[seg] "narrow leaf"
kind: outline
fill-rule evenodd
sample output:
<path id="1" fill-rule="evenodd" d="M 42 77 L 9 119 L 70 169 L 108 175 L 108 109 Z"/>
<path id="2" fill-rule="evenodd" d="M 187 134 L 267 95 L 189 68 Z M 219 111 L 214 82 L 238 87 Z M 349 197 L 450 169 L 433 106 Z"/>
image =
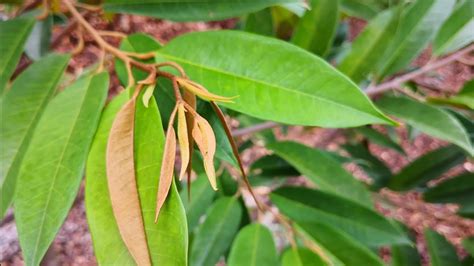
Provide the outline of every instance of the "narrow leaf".
<path id="1" fill-rule="evenodd" d="M 266 227 L 260 224 L 251 224 L 240 230 L 232 245 L 228 260 L 227 265 L 232 266 L 271 266 L 278 265 L 279 263 L 276 249 L 272 234 Z"/>
<path id="2" fill-rule="evenodd" d="M 219 259 L 230 246 L 238 230 L 242 215 L 242 209 L 237 198 L 232 197 L 222 197 L 216 201 L 210 208 L 207 214 L 206 220 L 201 224 L 196 232 L 192 245 L 190 255 L 190 265 L 199 266 L 215 265 Z"/>
<path id="3" fill-rule="evenodd" d="M 389 137 L 384 135 L 376 130 L 369 127 L 360 127 L 355 129 L 356 132 L 362 135 L 372 142 L 373 143 L 396 151 L 403 155 L 405 154 L 405 153 L 400 145 L 394 141 Z"/>
<path id="4" fill-rule="evenodd" d="M 106 73 L 93 76 L 83 77 L 57 96 L 49 103 L 40 120 L 31 139 L 30 146 L 25 155 L 18 179 L 18 187 L 15 202 L 15 217 L 19 234 L 20 243 L 26 265 L 38 265 L 65 219 L 78 191 L 89 149 L 100 118 L 101 111 L 107 95 L 108 87 L 108 77 Z"/>
<path id="5" fill-rule="evenodd" d="M 474 9 L 474 1 L 469 0 L 465 0 L 460 2 L 452 13 L 439 30 L 433 44 L 434 48 L 434 54 L 439 56 L 448 53 L 452 52 L 474 41 L 474 19 L 473 15 Z"/>
<path id="6" fill-rule="evenodd" d="M 446 111 L 439 108 L 404 97 L 385 96 L 377 102 L 378 106 L 388 113 L 401 119 L 408 124 L 420 130 L 429 135 L 452 143 L 466 150 L 469 154 L 474 155 L 474 149 L 469 139 L 469 136 L 463 126 L 456 118 Z"/>
<path id="7" fill-rule="evenodd" d="M 428 202 L 439 203 L 456 203 L 460 204 L 474 202 L 474 173 L 465 173 L 447 180 L 431 188 L 424 192 L 423 196 L 424 200 Z"/>
<path id="8" fill-rule="evenodd" d="M 273 5 L 292 3 L 302 3 L 302 0 L 256 0 L 249 2 L 227 1 L 203 0 L 198 2 L 192 1 L 172 0 L 168 1 L 152 0 L 142 0 L 130 2 L 125 0 L 105 0 L 104 7 L 108 12 L 123 13 L 129 13 L 154 17 L 176 21 L 208 21 L 221 20 L 239 16 L 248 13 L 254 12 Z"/>
<path id="9" fill-rule="evenodd" d="M 207 180 L 207 177 L 202 174 L 200 174 L 191 184 L 193 191 L 193 195 L 191 201 L 188 197 L 187 191 L 185 189 L 181 190 L 180 195 L 183 201 L 184 207 L 186 211 L 186 215 L 188 223 L 188 228 L 189 232 L 193 232 L 195 228 L 199 225 L 201 217 L 205 214 L 212 202 L 216 194 L 210 186 Z M 190 185 L 187 183 L 186 187 Z"/>
<path id="10" fill-rule="evenodd" d="M 311 6 L 299 20 L 297 25 L 293 32 L 292 43 L 322 57 L 328 53 L 332 45 L 335 36 L 336 30 L 339 20 L 339 0 L 309 0 Z"/>
<path id="11" fill-rule="evenodd" d="M 386 244 L 403 243 L 410 243 L 402 232 L 391 224 L 387 219 L 373 210 L 350 200 L 322 191 L 299 187 L 284 187 L 274 191 L 271 195 L 272 202 L 278 207 L 281 212 L 299 224 L 304 223 L 322 223 L 333 226 L 338 230 L 344 232 L 370 247 L 375 247 Z"/>
<path id="12" fill-rule="evenodd" d="M 304 223 L 299 225 L 305 231 L 316 241 L 335 256 L 339 260 L 344 263 L 344 265 L 352 266 L 369 265 L 380 266 L 384 265 L 380 258 L 375 255 L 371 250 L 359 243 L 356 239 L 352 238 L 343 232 L 325 224 L 315 223 Z"/>
<path id="13" fill-rule="evenodd" d="M 366 188 L 357 180 L 345 170 L 342 168 L 341 163 L 317 149 L 314 149 L 295 142 L 286 141 L 273 143 L 266 147 L 271 150 L 294 166 L 298 171 L 312 181 L 322 190 L 327 191 L 357 202 L 369 208 L 373 208 L 372 198 Z"/>
<path id="14" fill-rule="evenodd" d="M 391 179 L 388 185 L 390 189 L 399 191 L 412 189 L 418 186 L 424 186 L 427 182 L 440 176 L 447 171 L 465 160 L 465 155 L 460 149 L 454 146 L 446 146 L 448 147 L 441 148 L 428 153 L 418 158 L 395 175 Z"/>
<path id="15" fill-rule="evenodd" d="M 284 266 L 324 266 L 328 265 L 321 259 L 321 257 L 310 250 L 306 248 L 299 247 L 295 249 L 289 248 L 284 252 L 283 252 L 281 265 Z"/>
<path id="16" fill-rule="evenodd" d="M 181 104 L 178 108 L 178 137 L 180 149 L 181 159 L 181 168 L 179 176 L 179 180 L 182 180 L 186 172 L 189 163 L 190 157 L 190 146 L 188 138 L 188 133 L 186 117 L 184 106 Z"/>
<path id="17" fill-rule="evenodd" d="M 172 114 L 170 120 L 167 130 L 163 155 L 162 166 L 160 172 L 159 185 L 157 194 L 155 216 L 155 221 L 156 223 L 159 217 L 160 211 L 166 199 L 172 183 L 173 179 L 174 167 L 176 155 L 176 134 L 174 129 L 173 124 L 177 109 L 175 109 Z"/>
<path id="18" fill-rule="evenodd" d="M 436 232 L 430 229 L 425 229 L 425 236 L 428 248 L 428 252 L 430 257 L 430 261 L 432 266 L 444 266 L 448 265 L 453 266 L 460 266 L 461 264 L 457 256 L 456 251 L 453 245 L 448 242 L 443 236 Z"/>
<path id="19" fill-rule="evenodd" d="M 249 14 L 245 19 L 243 29 L 248 32 L 254 33 L 266 36 L 273 36 L 275 32 L 272 13 L 272 8 L 268 8 Z"/>
<path id="20" fill-rule="evenodd" d="M 0 22 L 0 43 L 0 54 L 2 55 L 2 59 L 0 62 L 0 96 L 4 93 L 6 85 L 14 71 L 22 53 L 26 40 L 34 25 L 34 19 L 24 18 L 14 19 Z"/>
<path id="21" fill-rule="evenodd" d="M 204 166 L 207 175 L 210 183 L 213 189 L 217 190 L 216 178 L 215 174 L 214 163 L 214 158 L 216 147 L 216 142 L 214 133 L 209 123 L 203 118 L 199 116 L 195 116 L 196 124 L 192 131 L 193 137 L 201 152 L 203 156 Z"/>
<path id="22" fill-rule="evenodd" d="M 35 128 L 49 101 L 52 97 L 69 60 L 68 56 L 51 55 L 38 62 L 33 64 L 15 80 L 10 91 L 8 91 L 0 103 L 0 115 L 2 122 L 0 125 L 0 141 L 1 145 L 0 160 L 2 163 L 0 165 L 0 218 L 4 215 L 13 200 L 17 179 L 19 169 Z"/>
<path id="23" fill-rule="evenodd" d="M 130 253 L 138 265 L 151 265 L 146 239 L 136 181 L 134 158 L 134 127 L 135 119 L 136 95 L 120 109 L 112 125 L 108 141 L 106 158 L 107 162 L 107 172 L 108 184 L 113 211 L 122 238 Z"/>
<path id="24" fill-rule="evenodd" d="M 52 31 L 53 21 L 53 16 L 49 16 L 43 20 L 37 20 L 26 42 L 25 52 L 30 59 L 34 60 L 38 60 L 49 52 Z M 34 12 L 35 15 L 40 12 Z"/>
<path id="25" fill-rule="evenodd" d="M 170 42 L 157 53 L 157 62 L 172 61 L 180 64 L 192 80 L 201 84 L 212 93 L 228 97 L 238 96 L 233 103 L 222 103 L 223 106 L 258 118 L 290 124 L 295 124 L 330 127 L 347 127 L 373 123 L 393 123 L 389 119 L 376 109 L 364 93 L 353 83 L 320 58 L 292 45 L 279 40 L 242 32 L 230 31 L 210 31 L 183 35 Z M 313 73 L 325 73 L 317 76 Z"/>
<path id="26" fill-rule="evenodd" d="M 409 7 L 405 8 L 400 19 L 400 23 L 391 45 L 383 57 L 383 63 L 379 69 L 378 73 L 381 78 L 393 74 L 409 65 L 422 51 L 434 37 L 439 28 L 449 15 L 455 4 L 455 0 L 415 0 Z"/>
<path id="27" fill-rule="evenodd" d="M 474 237 L 471 236 L 471 237 L 466 238 L 462 240 L 462 245 L 471 256 L 474 256 Z"/>
<path id="28" fill-rule="evenodd" d="M 348 53 L 342 60 L 338 67 L 339 70 L 351 78 L 354 82 L 359 83 L 365 79 L 372 71 L 376 70 L 377 65 L 385 59 L 383 56 L 393 38 L 397 28 L 399 20 L 399 14 L 394 10 L 388 10 L 383 12 L 382 12 L 373 19 L 369 23 L 354 41 Z"/>

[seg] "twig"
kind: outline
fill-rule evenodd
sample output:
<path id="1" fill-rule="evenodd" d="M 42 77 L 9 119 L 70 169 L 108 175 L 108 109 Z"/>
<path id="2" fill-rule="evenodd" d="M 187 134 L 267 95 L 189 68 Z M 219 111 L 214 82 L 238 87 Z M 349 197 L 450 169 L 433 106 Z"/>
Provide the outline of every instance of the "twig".
<path id="1" fill-rule="evenodd" d="M 432 63 L 424 66 L 412 72 L 410 72 L 374 87 L 371 87 L 366 90 L 367 95 L 372 96 L 376 95 L 389 90 L 399 87 L 404 83 L 424 74 L 444 66 L 450 63 L 458 60 L 473 51 L 474 51 L 474 44 L 471 45 L 452 54 L 446 57 Z"/>
<path id="2" fill-rule="evenodd" d="M 248 127 L 240 129 L 238 129 L 232 132 L 232 136 L 235 137 L 240 137 L 242 136 L 251 134 L 268 129 L 274 128 L 279 126 L 282 125 L 275 122 L 269 121 L 271 122 L 265 122 Z"/>

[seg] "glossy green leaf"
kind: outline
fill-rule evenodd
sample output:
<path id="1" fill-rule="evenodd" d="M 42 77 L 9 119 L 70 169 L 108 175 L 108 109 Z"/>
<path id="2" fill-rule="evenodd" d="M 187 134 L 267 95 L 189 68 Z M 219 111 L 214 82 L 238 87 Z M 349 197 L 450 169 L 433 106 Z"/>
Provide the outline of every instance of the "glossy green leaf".
<path id="1" fill-rule="evenodd" d="M 115 221 L 110 199 L 109 191 L 107 186 L 106 167 L 106 150 L 109 133 L 116 115 L 121 108 L 129 99 L 127 90 L 115 97 L 106 107 L 102 115 L 101 120 L 93 141 L 87 161 L 86 174 L 85 199 L 87 219 L 93 242 L 95 256 L 99 264 L 104 265 L 134 265 L 135 263 L 127 248 L 121 238 L 118 227 Z M 109 255 L 116 254 L 113 256 Z"/>
<path id="2" fill-rule="evenodd" d="M 129 52 L 141 53 L 145 53 L 155 51 L 161 48 L 161 44 L 154 39 L 150 36 L 142 33 L 137 33 L 128 36 L 121 41 L 120 48 L 121 50 Z M 121 81 L 122 85 L 127 86 L 128 82 L 128 78 L 126 68 L 124 63 L 121 60 L 117 59 L 115 61 L 115 70 L 120 81 Z M 147 73 L 143 71 L 133 68 L 133 74 L 137 82 L 147 77 Z M 143 62 L 151 62 L 154 60 L 152 59 Z"/>
<path id="3" fill-rule="evenodd" d="M 415 245 L 409 245 L 405 244 L 403 245 L 393 245 L 391 248 L 391 260 L 392 266 L 421 266 L 421 259 L 419 254 Z M 416 241 L 416 237 L 414 233 L 407 227 L 403 224 L 399 222 L 396 223 L 400 226 L 400 228 L 408 234 L 410 238 L 414 243 Z"/>
<path id="4" fill-rule="evenodd" d="M 0 53 L 2 57 L 0 61 L 0 96 L 4 93 L 6 85 L 14 71 L 22 53 L 26 40 L 34 25 L 34 19 L 24 18 L 14 19 L 0 22 Z"/>
<path id="5" fill-rule="evenodd" d="M 304 223 L 300 224 L 301 228 L 309 234 L 314 240 L 320 244 L 345 265 L 350 266 L 371 265 L 376 266 L 380 266 L 384 265 L 380 258 L 375 255 L 371 250 L 361 244 L 356 240 L 343 232 L 333 227 L 319 223 Z"/>
<path id="6" fill-rule="evenodd" d="M 189 232 L 193 232 L 194 230 L 199 224 L 201 217 L 205 214 L 209 207 L 211 205 L 216 193 L 209 184 L 206 175 L 199 175 L 191 184 L 191 197 L 192 198 L 188 199 L 187 191 L 187 187 L 183 187 L 180 193 L 186 213 L 187 220 L 188 224 L 188 228 Z"/>
<path id="7" fill-rule="evenodd" d="M 284 159 L 277 155 L 273 154 L 271 155 L 263 156 L 257 160 L 251 165 L 250 169 L 253 175 L 256 175 L 266 177 L 270 177 L 293 176 L 297 176 L 301 174 L 290 164 Z"/>
<path id="8" fill-rule="evenodd" d="M 390 75 L 408 66 L 422 51 L 435 36 L 436 33 L 445 20 L 446 20 L 454 6 L 456 0 L 417 0 L 404 10 L 401 16 L 399 27 L 389 48 L 384 56 L 383 64 L 380 68 L 379 74 L 380 78 Z"/>
<path id="9" fill-rule="evenodd" d="M 238 230 L 238 229 L 242 215 L 242 209 L 237 198 L 231 197 L 222 197 L 215 202 L 210 208 L 207 214 L 206 220 L 200 225 L 193 241 L 190 254 L 190 265 L 197 266 L 212 266 L 216 264 L 221 256 L 223 255 L 230 246 Z"/>
<path id="10" fill-rule="evenodd" d="M 324 266 L 328 265 L 321 259 L 321 257 L 310 250 L 306 248 L 299 247 L 295 249 L 289 248 L 283 253 L 282 258 L 281 265 L 284 266 Z"/>
<path id="11" fill-rule="evenodd" d="M 129 13 L 154 17 L 176 21 L 205 21 L 220 20 L 235 17 L 260 10 L 270 6 L 288 3 L 302 3 L 302 0 L 256 0 L 244 2 L 233 0 L 204 0 L 196 1 L 174 0 L 163 1 L 161 0 L 140 0 L 131 2 L 126 0 L 104 0 L 104 7 L 107 11 L 121 13 Z"/>
<path id="12" fill-rule="evenodd" d="M 227 265 L 232 266 L 274 266 L 279 264 L 274 240 L 270 230 L 263 225 L 259 224 L 251 224 L 240 230 L 234 241 L 228 258 Z"/>
<path id="13" fill-rule="evenodd" d="M 474 109 L 474 80 L 470 80 L 472 81 L 467 82 L 462 89 L 457 95 L 448 98 L 440 97 L 429 97 L 427 100 L 432 103 L 439 104 L 445 104 L 460 108 L 469 109 Z"/>
<path id="14" fill-rule="evenodd" d="M 339 20 L 339 0 L 311 0 L 309 2 L 311 6 L 300 19 L 293 33 L 292 39 L 292 43 L 313 53 L 320 56 L 325 56 L 329 51 L 333 42 Z"/>
<path id="15" fill-rule="evenodd" d="M 339 196 L 329 193 L 302 187 L 285 187 L 278 189 L 271 194 L 271 200 L 279 209 L 283 214 L 299 224 L 306 223 L 322 223 L 333 226 L 338 230 L 346 233 L 368 246 L 373 247 L 386 244 L 405 243 L 410 243 L 401 231 L 381 215 L 369 208 Z"/>
<path id="16" fill-rule="evenodd" d="M 166 200 L 160 211 L 160 215 L 157 223 L 155 223 L 155 216 L 156 200 L 159 183 L 159 177 L 160 173 L 165 141 L 165 136 L 161 124 L 162 124 L 158 109 L 154 98 L 152 98 L 148 107 L 145 107 L 142 101 L 137 101 L 135 117 L 135 145 L 134 149 L 137 184 L 148 246 L 151 259 L 153 265 L 187 265 L 188 241 L 188 234 L 186 217 L 186 213 L 177 190 L 176 186 L 173 181 Z M 142 97 L 143 91 L 139 96 Z"/>
<path id="17" fill-rule="evenodd" d="M 53 99 L 48 105 L 38 123 L 23 161 L 18 178 L 17 193 L 15 199 L 15 218 L 18 229 L 20 243 L 25 261 L 27 265 L 38 265 L 65 219 L 78 191 L 83 174 L 83 168 L 87 159 L 87 155 L 100 119 L 100 115 L 107 96 L 109 76 L 105 73 L 80 79 Z"/>
<path id="18" fill-rule="evenodd" d="M 222 195 L 223 196 L 234 196 L 238 192 L 239 186 L 239 185 L 236 180 L 232 177 L 228 171 L 224 171 L 218 178 L 217 180 L 218 194 Z"/>
<path id="19" fill-rule="evenodd" d="M 267 8 L 250 14 L 245 18 L 245 23 L 243 29 L 248 32 L 254 33 L 267 36 L 274 36 L 274 29 L 272 13 L 271 8 Z"/>
<path id="20" fill-rule="evenodd" d="M 344 149 L 354 158 L 361 159 L 355 162 L 359 163 L 358 164 L 370 178 L 372 178 L 373 182 L 371 186 L 373 189 L 377 190 L 386 186 L 388 183 L 392 175 L 391 171 L 383 162 L 373 155 L 370 152 L 366 147 L 359 143 L 355 145 L 343 145 Z"/>
<path id="21" fill-rule="evenodd" d="M 221 104 L 226 107 L 258 118 L 291 124 L 312 125 L 331 127 L 346 127 L 372 123 L 390 123 L 392 122 L 376 109 L 364 93 L 353 83 L 321 59 L 301 49 L 282 41 L 243 32 L 231 31 L 210 31 L 183 35 L 171 41 L 157 53 L 157 61 L 173 61 L 182 65 L 190 78 L 203 85 L 210 91 L 216 94 L 229 97 L 238 96 L 233 103 Z"/>
<path id="22" fill-rule="evenodd" d="M 348 14 L 348 15 L 358 17 L 363 19 L 368 20 L 374 17 L 382 11 L 384 7 L 383 4 L 383 0 L 341 0 L 341 7 L 342 11 Z"/>
<path id="23" fill-rule="evenodd" d="M 448 146 L 430 152 L 418 158 L 392 177 L 388 185 L 390 189 L 398 191 L 407 190 L 420 186 L 424 186 L 427 182 L 440 176 L 447 171 L 465 160 L 465 155 L 460 149 L 454 146 Z"/>
<path id="24" fill-rule="evenodd" d="M 474 204 L 472 201 L 468 203 L 466 203 L 460 206 L 459 210 L 457 212 L 458 215 L 467 218 L 474 219 Z"/>
<path id="25" fill-rule="evenodd" d="M 37 20 L 26 42 L 25 52 L 30 59 L 34 60 L 38 60 L 49 52 L 53 22 L 53 16 L 49 16 L 42 20 Z"/>
<path id="26" fill-rule="evenodd" d="M 354 82 L 359 83 L 365 79 L 372 71 L 376 70 L 377 65 L 385 59 L 383 56 L 393 38 L 395 32 L 396 32 L 399 20 L 399 14 L 396 9 L 392 10 L 388 10 L 381 13 L 371 21 L 369 23 L 353 42 L 351 48 L 338 66 L 338 69 L 352 79 Z"/>
<path id="27" fill-rule="evenodd" d="M 266 147 L 273 151 L 292 165 L 302 174 L 317 185 L 322 190 L 327 191 L 357 202 L 367 207 L 372 208 L 373 204 L 368 190 L 357 180 L 342 167 L 341 163 L 321 151 L 295 142 L 286 141 L 273 143 Z"/>
<path id="28" fill-rule="evenodd" d="M 0 103 L 0 115 L 2 122 L 0 125 L 0 144 L 1 142 L 0 165 L 0 217 L 2 217 L 10 205 L 13 199 L 19 169 L 35 128 L 47 104 L 52 97 L 69 60 L 68 56 L 53 55 L 33 64 L 28 68 L 13 82 L 11 90 L 8 91 Z"/>
<path id="29" fill-rule="evenodd" d="M 456 251 L 453 245 L 448 242 L 443 236 L 436 232 L 428 228 L 425 232 L 425 238 L 427 243 L 428 251 L 430 257 L 430 261 L 432 266 L 456 266 L 461 264 L 457 256 Z"/>
<path id="30" fill-rule="evenodd" d="M 400 145 L 394 141 L 389 137 L 372 128 L 368 127 L 360 127 L 355 129 L 356 132 L 362 135 L 369 140 L 370 140 L 370 142 L 396 151 L 403 155 L 405 154 L 405 153 Z"/>
<path id="31" fill-rule="evenodd" d="M 435 55 L 441 55 L 452 52 L 474 41 L 474 12 L 474 1 L 468 0 L 463 0 L 455 9 L 450 16 L 441 27 L 434 41 L 433 46 Z"/>
<path id="32" fill-rule="evenodd" d="M 385 96 L 376 103 L 380 108 L 389 114 L 401 119 L 403 121 L 429 135 L 452 143 L 464 149 L 473 156 L 474 154 L 474 149 L 467 133 L 465 129 L 457 119 L 449 113 L 439 108 L 404 97 Z"/>
<path id="33" fill-rule="evenodd" d="M 436 186 L 429 188 L 423 195 L 424 200 L 428 202 L 439 203 L 456 203 L 461 204 L 465 203 L 474 202 L 474 173 L 465 173 L 458 176 L 454 177 L 436 185 Z"/>

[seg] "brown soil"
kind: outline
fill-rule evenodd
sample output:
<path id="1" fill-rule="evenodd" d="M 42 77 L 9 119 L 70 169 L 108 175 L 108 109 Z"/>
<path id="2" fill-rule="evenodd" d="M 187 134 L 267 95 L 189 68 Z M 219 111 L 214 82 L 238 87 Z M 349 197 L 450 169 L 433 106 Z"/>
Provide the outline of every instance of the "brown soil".
<path id="1" fill-rule="evenodd" d="M 425 227 L 430 227 L 447 237 L 449 241 L 457 247 L 460 255 L 465 255 L 460 245 L 461 238 L 474 235 L 474 221 L 461 218 L 455 215 L 457 206 L 428 204 L 421 201 L 420 195 L 414 192 L 403 194 L 383 190 L 377 203 L 378 209 L 385 215 L 394 218 L 403 222 L 416 232 L 417 238 L 417 247 L 423 256 L 425 265 L 428 265 L 425 245 L 423 239 L 422 232 Z M 60 265 L 96 265 L 86 219 L 83 197 L 83 187 L 68 217 L 56 238 L 48 254 L 52 261 Z M 94 17 L 90 18 L 96 28 L 107 30 L 117 30 L 125 33 L 142 32 L 148 33 L 164 43 L 176 36 L 187 32 L 231 28 L 235 24 L 234 20 L 210 23 L 176 23 L 136 16 L 120 15 L 115 17 L 111 23 L 106 23 L 100 18 Z M 474 77 L 474 71 L 472 67 L 459 63 L 454 63 L 415 81 L 427 87 L 427 93 L 452 93 L 458 91 L 464 82 Z M 392 151 L 370 144 L 370 149 L 389 165 L 392 170 L 396 172 L 413 159 L 427 152 L 446 144 L 421 134 L 412 142 L 407 141 L 405 129 L 401 128 L 397 130 L 403 139 L 403 147 L 409 158 L 405 158 Z M 287 134 L 283 134 L 279 129 L 274 129 L 279 138 L 295 140 L 314 147 L 319 147 L 331 150 L 338 150 L 340 144 L 345 143 L 345 137 L 340 130 L 314 128 L 292 127 Z M 21 254 L 18 243 L 16 227 L 10 213 L 7 220 L 3 221 L 0 227 L 0 265 L 23 265 Z M 89 44 L 84 51 L 73 59 L 69 68 L 69 73 L 79 73 L 97 60 L 98 49 Z M 268 152 L 262 147 L 257 146 L 251 150 L 244 153 L 244 160 L 246 165 Z M 69 51 L 78 42 L 74 34 L 69 38 L 65 38 L 55 50 L 59 51 Z M 362 21 L 351 18 L 350 40 L 354 38 L 366 24 Z M 449 173 L 448 177 L 463 171 L 474 171 L 474 163 L 466 162 Z M 415 63 L 416 67 L 425 63 L 431 58 L 429 48 Z M 362 179 L 367 179 L 360 169 L 353 165 L 349 165 L 348 170 L 353 172 L 355 176 Z M 118 80 L 114 76 L 111 88 L 112 95 L 119 85 Z M 390 256 L 388 251 L 383 250 L 384 257 Z M 62 29 L 56 29 L 53 34 L 57 35 Z M 91 39 L 86 39 L 87 43 L 91 43 Z"/>

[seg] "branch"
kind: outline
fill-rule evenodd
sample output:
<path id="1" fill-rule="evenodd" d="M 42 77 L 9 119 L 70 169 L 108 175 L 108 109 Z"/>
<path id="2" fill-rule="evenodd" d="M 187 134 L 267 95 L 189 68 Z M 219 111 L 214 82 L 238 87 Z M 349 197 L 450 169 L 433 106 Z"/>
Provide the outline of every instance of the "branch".
<path id="1" fill-rule="evenodd" d="M 374 87 L 370 87 L 365 91 L 369 96 L 373 96 L 381 93 L 401 86 L 402 84 L 422 75 L 429 72 L 444 66 L 448 64 L 461 59 L 467 54 L 474 51 L 474 44 L 471 45 L 452 54 L 444 58 L 434 62 L 426 65 L 412 72 L 410 72 Z"/>
<path id="2" fill-rule="evenodd" d="M 235 137 L 239 137 L 257 132 L 268 129 L 274 128 L 279 126 L 281 125 L 275 122 L 269 121 L 270 122 L 265 122 L 248 127 L 240 129 L 238 129 L 232 132 L 232 136 Z"/>

